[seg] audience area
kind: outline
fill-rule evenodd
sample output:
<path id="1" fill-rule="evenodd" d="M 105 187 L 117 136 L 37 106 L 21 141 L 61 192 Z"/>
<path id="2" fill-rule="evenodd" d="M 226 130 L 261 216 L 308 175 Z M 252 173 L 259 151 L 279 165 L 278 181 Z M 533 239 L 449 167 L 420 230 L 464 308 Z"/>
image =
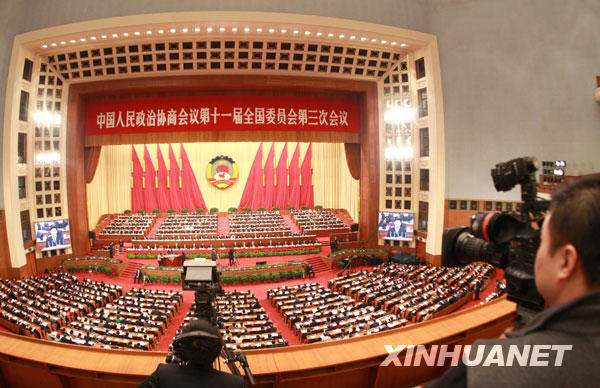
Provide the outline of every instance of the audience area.
<path id="1" fill-rule="evenodd" d="M 343 231 L 348 231 L 349 227 L 332 212 L 328 210 L 309 209 L 307 210 L 295 210 L 291 212 L 292 216 L 300 229 L 304 234 L 330 230 Z"/>
<path id="2" fill-rule="evenodd" d="M 101 239 L 104 238 L 109 238 L 109 236 L 134 236 L 141 237 L 145 235 L 152 226 L 157 216 L 153 214 L 122 214 L 114 218 L 110 222 L 99 234 L 97 238 Z"/>
<path id="3" fill-rule="evenodd" d="M 78 319 L 67 326 L 62 333 L 57 332 L 50 334 L 50 339 L 60 342 L 91 346 L 99 346 L 107 348 L 122 349 L 153 350 L 173 317 L 178 310 L 183 300 L 181 292 L 172 291 L 141 289 L 133 288 L 126 294 L 102 307 L 97 308 L 89 315 Z"/>
<path id="4" fill-rule="evenodd" d="M 277 330 L 254 294 L 250 291 L 239 291 L 235 290 L 216 296 L 215 307 L 217 323 L 226 347 L 234 351 L 237 350 L 260 349 L 287 346 L 287 342 Z M 195 303 L 190 309 L 182 325 L 186 324 L 199 315 Z"/>
<path id="5" fill-rule="evenodd" d="M 310 283 L 290 287 L 284 286 L 268 290 L 268 299 L 272 303 L 301 340 L 305 343 L 347 338 L 379 332 L 406 324 L 406 320 L 398 320 L 395 315 L 374 308 L 361 301 L 357 302 L 350 297 L 327 289 L 317 283 Z"/>

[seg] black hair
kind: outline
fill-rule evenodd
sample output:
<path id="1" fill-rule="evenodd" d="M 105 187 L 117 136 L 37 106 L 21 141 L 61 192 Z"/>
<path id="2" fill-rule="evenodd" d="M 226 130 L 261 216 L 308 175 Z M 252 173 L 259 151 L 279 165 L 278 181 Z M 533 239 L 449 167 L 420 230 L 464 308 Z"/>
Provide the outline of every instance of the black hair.
<path id="1" fill-rule="evenodd" d="M 181 357 L 184 361 L 188 361 L 192 364 L 201 367 L 206 368 L 210 367 L 221 351 L 223 345 L 219 333 L 216 328 L 205 319 L 197 319 L 192 321 L 182 328 L 182 335 L 187 333 L 196 332 L 202 332 L 209 335 L 200 334 L 183 340 L 181 346 Z M 212 339 L 211 335 L 216 337 Z"/>
<path id="2" fill-rule="evenodd" d="M 549 223 L 551 240 L 550 249 L 552 253 L 565 244 L 573 244 L 582 262 L 585 277 L 589 286 L 600 286 L 600 173 L 583 176 L 567 183 L 554 191 L 552 196 L 551 215 Z"/>

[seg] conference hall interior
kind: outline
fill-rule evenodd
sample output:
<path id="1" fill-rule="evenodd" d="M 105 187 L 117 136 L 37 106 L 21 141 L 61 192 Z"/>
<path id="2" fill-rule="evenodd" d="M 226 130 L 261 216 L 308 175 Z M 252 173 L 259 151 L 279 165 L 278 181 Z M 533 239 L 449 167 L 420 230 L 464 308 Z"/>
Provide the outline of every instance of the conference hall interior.
<path id="1" fill-rule="evenodd" d="M 600 4 L 593 1 L 446 0 L 304 1 L 182 1 L 2 0 L 0 121 L 3 125 L 0 206 L 0 387 L 136 387 L 172 354 L 173 341 L 186 323 L 209 314 L 230 354 L 244 354 L 257 387 L 410 387 L 428 384 L 450 366 L 380 366 L 397 345 L 464 345 L 503 334 L 525 305 L 529 312 L 543 309 L 545 301 L 525 299 L 527 281 L 513 278 L 511 267 L 533 263 L 536 246 L 514 235 L 500 243 L 488 234 L 505 227 L 501 220 L 520 219 L 527 230 L 538 231 L 544 203 L 561 184 L 600 170 L 600 50 Z M 222 360 L 217 368 L 231 371 Z"/>

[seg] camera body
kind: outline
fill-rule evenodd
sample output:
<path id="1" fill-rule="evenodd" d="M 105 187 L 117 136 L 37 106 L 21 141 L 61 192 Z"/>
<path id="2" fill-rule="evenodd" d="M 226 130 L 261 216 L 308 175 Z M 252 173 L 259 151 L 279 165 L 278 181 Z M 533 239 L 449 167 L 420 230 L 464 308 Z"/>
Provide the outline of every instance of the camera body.
<path id="1" fill-rule="evenodd" d="M 544 308 L 545 302 L 536 289 L 534 275 L 534 266 L 535 258 L 540 242 L 540 232 L 544 214 L 549 207 L 549 201 L 536 200 L 537 191 L 535 177 L 537 162 L 535 158 L 525 157 L 498 164 L 490 171 L 497 191 L 508 191 L 517 185 L 521 185 L 522 206 L 519 212 L 479 212 L 471 217 L 471 225 L 455 227 L 444 230 L 442 241 L 442 266 L 463 266 L 475 261 L 485 261 L 505 271 L 507 297 L 518 304 L 520 314 L 524 319 Z"/>

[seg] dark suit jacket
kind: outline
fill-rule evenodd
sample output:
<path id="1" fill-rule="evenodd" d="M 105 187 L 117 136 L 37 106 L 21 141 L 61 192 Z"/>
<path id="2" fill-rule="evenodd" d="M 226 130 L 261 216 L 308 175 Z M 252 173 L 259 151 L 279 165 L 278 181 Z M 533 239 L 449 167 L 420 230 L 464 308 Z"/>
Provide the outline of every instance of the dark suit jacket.
<path id="1" fill-rule="evenodd" d="M 223 372 L 218 371 L 212 368 L 208 369 L 204 369 L 193 366 L 180 366 L 176 364 L 159 364 L 156 370 L 137 387 L 140 388 L 180 388 L 195 387 L 228 388 L 245 388 L 245 383 L 242 377 Z"/>

